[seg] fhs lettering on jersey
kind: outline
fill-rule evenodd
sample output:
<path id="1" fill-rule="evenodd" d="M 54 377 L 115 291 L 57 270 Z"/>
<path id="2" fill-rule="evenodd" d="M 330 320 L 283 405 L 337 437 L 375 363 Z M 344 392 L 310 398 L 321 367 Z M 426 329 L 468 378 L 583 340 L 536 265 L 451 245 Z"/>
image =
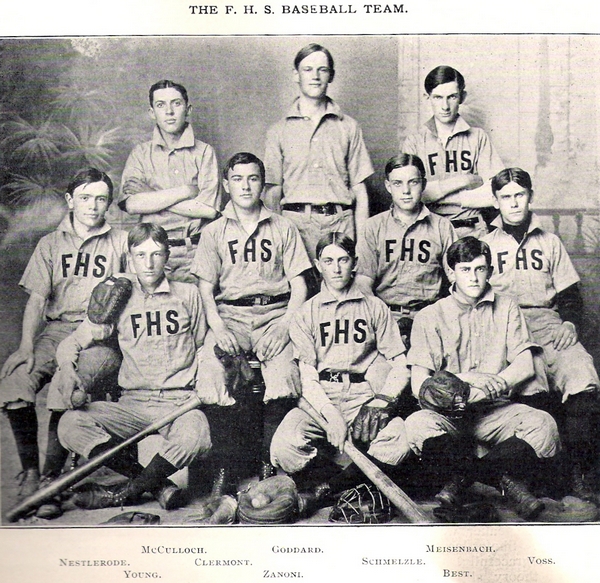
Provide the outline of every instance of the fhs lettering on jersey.
<path id="1" fill-rule="evenodd" d="M 89 253 L 83 253 L 79 252 L 75 260 L 74 254 L 64 254 L 61 256 L 62 276 L 66 279 L 72 269 L 72 275 L 77 276 L 88 277 L 88 272 L 92 277 L 99 278 L 104 278 L 106 274 L 106 268 L 107 258 L 103 255 L 97 255 L 92 258 Z M 93 267 L 90 274 L 90 268 L 93 264 Z"/>
<path id="2" fill-rule="evenodd" d="M 271 248 L 273 244 L 271 240 L 267 239 L 260 239 L 258 247 L 260 247 L 260 252 L 258 252 L 257 245 L 257 239 L 254 237 L 250 237 L 245 244 L 242 253 L 242 258 L 244 262 L 255 262 L 259 259 L 261 262 L 265 263 L 271 260 L 273 256 L 273 253 Z M 236 264 L 236 258 L 239 253 L 239 239 L 227 241 L 232 264 Z"/>
<path id="3" fill-rule="evenodd" d="M 460 152 L 456 150 L 446 150 L 444 153 L 445 160 L 441 161 L 444 166 L 446 173 L 468 172 L 473 170 L 472 153 L 468 150 L 461 150 Z M 429 172 L 431 176 L 436 176 L 436 168 L 441 163 L 438 159 L 440 153 L 432 153 L 428 155 Z"/>
<path id="4" fill-rule="evenodd" d="M 155 336 L 160 336 L 164 333 L 171 335 L 177 334 L 180 329 L 180 325 L 178 321 L 178 312 L 175 310 L 168 310 L 164 316 L 162 314 L 160 310 L 152 312 L 147 310 L 145 314 L 139 313 L 130 315 L 130 319 L 133 338 L 137 339 L 142 326 L 145 326 L 146 333 L 148 337 Z M 163 318 L 167 322 L 163 325 Z"/>
<path id="5" fill-rule="evenodd" d="M 543 270 L 543 253 L 541 249 L 533 249 L 528 252 L 528 250 L 523 248 L 518 250 L 515 256 L 515 268 L 518 270 L 525 270 L 532 269 L 538 271 Z M 509 255 L 510 251 L 497 252 L 497 265 L 498 273 L 501 274 L 504 272 L 504 267 L 507 263 L 506 257 Z"/>
<path id="6" fill-rule="evenodd" d="M 349 344 L 351 339 L 355 344 L 361 344 L 365 342 L 367 338 L 367 321 L 363 319 L 355 319 L 352 325 L 352 334 L 349 319 L 337 319 L 333 322 L 321 322 L 319 326 L 320 332 L 321 346 L 324 347 L 327 345 L 327 340 L 333 332 L 333 344 Z M 332 325 L 335 328 L 331 330 Z"/>
<path id="7" fill-rule="evenodd" d="M 411 238 L 404 238 L 400 248 L 400 261 L 404 261 L 415 262 L 415 239 Z M 418 252 L 416 255 L 416 261 L 424 264 L 429 262 L 431 258 L 431 254 L 430 250 L 431 246 L 431 242 L 426 240 L 421 240 L 418 244 Z M 393 260 L 392 256 L 396 251 L 395 247 L 398 242 L 397 239 L 385 239 L 385 261 L 388 263 Z"/>

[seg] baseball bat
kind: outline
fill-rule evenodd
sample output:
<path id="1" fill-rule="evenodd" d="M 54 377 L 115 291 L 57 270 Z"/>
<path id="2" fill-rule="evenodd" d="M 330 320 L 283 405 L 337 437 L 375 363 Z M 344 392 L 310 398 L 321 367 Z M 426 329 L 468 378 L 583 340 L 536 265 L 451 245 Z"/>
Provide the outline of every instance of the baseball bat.
<path id="1" fill-rule="evenodd" d="M 390 501 L 411 523 L 431 523 L 435 521 L 421 510 L 418 505 L 379 468 L 361 452 L 354 445 L 348 438 L 344 445 L 344 450 L 355 464 L 364 474 Z M 304 397 L 300 397 L 298 403 L 299 408 L 308 414 L 325 432 L 327 427 L 327 422 L 323 416 L 315 410 L 312 406 Z"/>
<path id="2" fill-rule="evenodd" d="M 73 470 L 62 475 L 24 500 L 7 512 L 6 517 L 8 521 L 13 522 L 22 516 L 37 508 L 45 501 L 52 498 L 83 479 L 92 473 L 120 451 L 154 433 L 187 412 L 197 408 L 202 404 L 198 397 L 195 393 L 183 404 L 164 417 L 157 420 L 144 429 L 120 443 L 91 459 Z"/>

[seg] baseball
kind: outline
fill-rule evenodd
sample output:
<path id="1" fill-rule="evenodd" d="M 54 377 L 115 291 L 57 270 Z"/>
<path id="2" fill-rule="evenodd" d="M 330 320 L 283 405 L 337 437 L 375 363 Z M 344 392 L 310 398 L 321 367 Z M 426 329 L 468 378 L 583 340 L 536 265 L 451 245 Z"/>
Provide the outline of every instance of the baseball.
<path id="1" fill-rule="evenodd" d="M 259 494 L 252 498 L 251 503 L 254 508 L 262 508 L 266 506 L 271 502 L 271 498 L 268 495 L 264 494 Z"/>

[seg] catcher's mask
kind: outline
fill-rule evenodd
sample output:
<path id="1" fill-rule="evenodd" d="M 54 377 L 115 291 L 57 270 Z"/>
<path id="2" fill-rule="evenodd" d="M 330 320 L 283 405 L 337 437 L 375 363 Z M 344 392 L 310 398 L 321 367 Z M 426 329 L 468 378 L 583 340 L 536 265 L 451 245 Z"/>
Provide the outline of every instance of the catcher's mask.
<path id="1" fill-rule="evenodd" d="M 393 510 L 388 499 L 374 486 L 363 483 L 354 488 L 342 492 L 337 502 L 332 509 L 329 516 L 329 521 L 352 524 L 379 524 L 389 522 L 393 516 Z"/>

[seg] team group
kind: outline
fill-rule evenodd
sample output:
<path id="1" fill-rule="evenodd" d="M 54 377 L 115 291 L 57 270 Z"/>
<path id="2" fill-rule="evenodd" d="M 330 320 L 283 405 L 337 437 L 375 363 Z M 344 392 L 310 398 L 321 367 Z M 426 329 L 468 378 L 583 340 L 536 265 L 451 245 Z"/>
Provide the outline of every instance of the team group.
<path id="1" fill-rule="evenodd" d="M 80 171 L 66 189 L 69 212 L 55 231 L 40 240 L 19 283 L 28 293 L 20 345 L 0 371 L 0 403 L 10 422 L 22 468 L 19 496 L 25 498 L 60 475 L 70 451 L 91 459 L 141 430 L 197 394 L 205 406 L 187 412 L 162 429 L 159 450 L 143 468 L 133 447 L 110 458 L 105 464 L 129 479 L 112 488 L 92 482 L 76 490 L 74 501 L 79 507 L 93 509 L 134 504 L 150 493 L 168 510 L 185 505 L 187 496 L 168 477 L 193 463 L 212 475 L 214 495 L 234 493 L 244 475 L 267 479 L 280 469 L 292 477 L 301 493 L 300 516 L 307 516 L 365 478 L 353 463 L 343 469 L 332 460 L 349 438 L 396 482 L 416 497 L 434 497 L 442 507 L 458 507 L 475 481 L 498 487 L 522 518 L 534 520 L 545 507 L 535 493 L 570 493 L 593 503 L 600 502 L 596 472 L 599 379 L 590 356 L 578 340 L 582 306 L 577 274 L 560 239 L 545 230 L 530 209 L 534 191 L 527 171 L 504 167 L 484 130 L 470 126 L 458 112 L 466 96 L 464 76 L 449 66 L 436 67 L 423 83 L 434 116 L 385 165 L 385 187 L 392 197 L 391 209 L 371 217 L 365 181 L 374 171 L 359 126 L 326 94 L 336 72 L 329 50 L 311 43 L 295 55 L 293 74 L 300 93 L 285 116 L 268 131 L 264 163 L 252 153 L 236 153 L 222 169 L 222 186 L 230 200 L 221 211 L 219 170 L 213 148 L 197 139 L 188 120 L 192 108 L 184 86 L 164 79 L 149 88 L 150 114 L 155 123 L 152 140 L 134 147 L 124 168 L 118 206 L 142 220 L 127 233 L 110 227 L 104 216 L 114 196 L 108 175 L 93 168 Z M 85 316 L 94 287 L 118 273 L 132 281 L 131 297 L 113 322 L 95 325 Z M 40 473 L 36 396 L 48 382 L 49 429 L 43 468 Z M 262 381 L 240 383 L 245 357 L 259 361 Z M 49 519 L 61 513 L 58 500 L 40 505 L 36 515 Z M 107 400 L 105 387 L 115 383 L 121 391 L 118 400 Z M 90 396 L 82 405 L 70 398 L 81 388 Z M 500 211 L 489 225 L 485 219 L 494 208 Z M 450 391 L 451 406 L 441 402 Z"/>

